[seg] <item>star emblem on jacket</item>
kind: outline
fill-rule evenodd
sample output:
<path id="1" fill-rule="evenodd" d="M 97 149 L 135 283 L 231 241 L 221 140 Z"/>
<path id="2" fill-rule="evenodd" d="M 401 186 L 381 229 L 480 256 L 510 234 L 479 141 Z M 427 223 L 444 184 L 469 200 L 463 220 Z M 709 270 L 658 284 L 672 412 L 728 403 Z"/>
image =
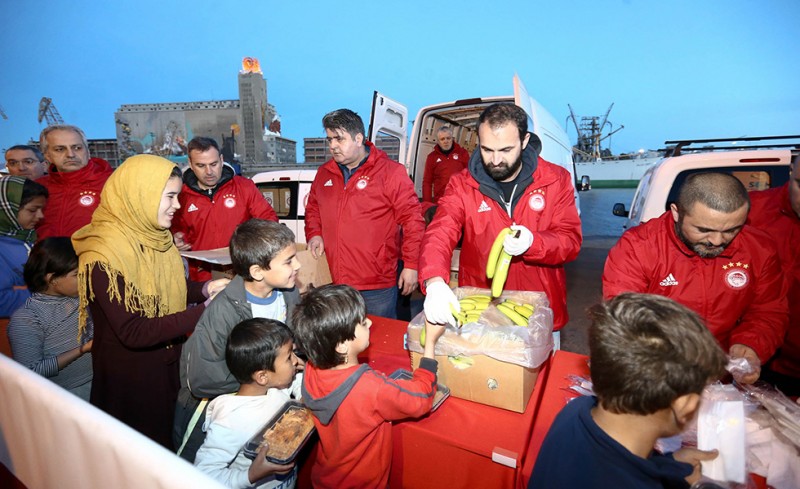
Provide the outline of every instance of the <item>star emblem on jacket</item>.
<path id="1" fill-rule="evenodd" d="M 723 265 L 722 268 L 724 272 L 724 281 L 727 286 L 733 289 L 743 289 L 749 282 L 749 272 L 748 274 L 749 264 L 739 261 L 735 262 L 730 262 Z"/>
<path id="2" fill-rule="evenodd" d="M 86 191 L 82 191 L 79 195 L 78 201 L 81 206 L 88 207 L 92 206 L 96 201 L 96 192 L 88 190 Z"/>

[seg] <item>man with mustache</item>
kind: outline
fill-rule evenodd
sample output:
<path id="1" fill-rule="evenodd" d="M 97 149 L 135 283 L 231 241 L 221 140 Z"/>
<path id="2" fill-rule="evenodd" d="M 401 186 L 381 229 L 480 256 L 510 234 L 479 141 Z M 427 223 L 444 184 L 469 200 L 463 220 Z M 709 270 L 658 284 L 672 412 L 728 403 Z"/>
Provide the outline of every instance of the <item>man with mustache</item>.
<path id="1" fill-rule="evenodd" d="M 305 217 L 305 231 L 309 251 L 317 259 L 325 252 L 334 284 L 348 284 L 360 292 L 365 301 L 368 314 L 392 318 L 397 318 L 396 307 L 398 293 L 410 295 L 416 289 L 419 252 L 424 226 L 419 200 L 403 165 L 389 159 L 386 154 L 365 138 L 363 121 L 356 113 L 348 109 L 339 109 L 325 115 L 322 120 L 332 156 L 318 171 L 310 189 Z M 398 273 L 400 258 L 403 262 L 403 269 Z"/>
<path id="2" fill-rule="evenodd" d="M 474 152 L 469 161 L 468 171 L 453 175 L 439 203 L 436 213 L 424 236 L 420 260 L 420 280 L 426 288 L 425 313 L 428 320 L 434 323 L 454 323 L 451 307 L 459 310 L 458 301 L 446 282 L 450 275 L 451 256 L 458 241 L 463 236 L 459 267 L 458 286 L 490 287 L 491 282 L 486 276 L 487 258 L 496 236 L 506 227 L 516 231 L 504 240 L 504 250 L 513 256 L 505 286 L 506 290 L 543 291 L 547 294 L 554 316 L 554 328 L 557 332 L 567 323 L 565 263 L 576 258 L 583 238 L 570 173 L 561 167 L 546 161 L 539 156 L 543 144 L 538 136 L 528 131 L 528 116 L 522 108 L 510 103 L 498 103 L 485 108 L 478 120 L 479 151 Z"/>
<path id="3" fill-rule="evenodd" d="M 740 181 L 731 175 L 723 173 L 701 173 L 688 176 L 679 191 L 677 199 L 663 215 L 626 231 L 609 253 L 603 273 L 603 297 L 609 299 L 623 292 L 640 292 L 664 295 L 690 308 L 699 314 L 717 340 L 732 358 L 745 358 L 753 368 L 739 379 L 746 383 L 756 382 L 760 374 L 760 365 L 768 360 L 782 343 L 788 320 L 788 307 L 780 263 L 776 249 L 766 234 L 746 224 L 750 203 L 747 191 Z"/>
<path id="4" fill-rule="evenodd" d="M 102 188 L 113 170 L 107 161 L 99 158 L 90 158 L 87 139 L 83 131 L 76 126 L 60 124 L 46 127 L 40 134 L 40 147 L 49 166 L 48 173 L 36 181 L 48 188 L 49 196 L 48 203 L 44 210 L 44 220 L 37 230 L 39 240 L 54 236 L 70 236 L 76 231 L 90 222 L 94 210 L 99 206 Z"/>

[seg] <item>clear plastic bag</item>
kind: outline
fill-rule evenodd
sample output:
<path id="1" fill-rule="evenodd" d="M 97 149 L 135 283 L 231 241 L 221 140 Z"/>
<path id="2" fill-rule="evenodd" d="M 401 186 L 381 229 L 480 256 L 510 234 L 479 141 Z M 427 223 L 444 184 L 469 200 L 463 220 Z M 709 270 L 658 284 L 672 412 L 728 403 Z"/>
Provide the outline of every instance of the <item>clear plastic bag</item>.
<path id="1" fill-rule="evenodd" d="M 535 369 L 547 359 L 553 348 L 553 314 L 545 294 L 541 292 L 508 291 L 492 301 L 490 306 L 482 313 L 478 321 L 465 324 L 458 328 L 448 326 L 445 333 L 436 344 L 436 354 L 450 356 L 482 354 L 497 360 Z M 497 309 L 495 305 L 507 300 L 534 305 L 534 311 L 528 320 L 528 326 L 518 326 Z M 423 349 L 419 342 L 419 335 L 425 323 L 424 312 L 417 315 L 408 325 L 408 349 L 422 354 Z M 490 295 L 490 290 L 471 287 L 461 287 L 454 290 L 458 300 L 473 295 Z"/>

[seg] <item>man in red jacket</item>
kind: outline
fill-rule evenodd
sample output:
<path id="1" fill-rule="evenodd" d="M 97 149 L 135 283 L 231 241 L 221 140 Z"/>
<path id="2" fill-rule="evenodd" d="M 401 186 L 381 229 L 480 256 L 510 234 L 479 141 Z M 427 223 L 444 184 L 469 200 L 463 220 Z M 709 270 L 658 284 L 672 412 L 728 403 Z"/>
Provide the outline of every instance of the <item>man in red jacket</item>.
<path id="1" fill-rule="evenodd" d="M 187 147 L 190 168 L 183 173 L 184 186 L 178 200 L 182 206 L 175 216 L 172 227 L 175 244 L 182 251 L 191 249 L 197 251 L 227 247 L 233 233 L 238 225 L 252 218 L 278 221 L 276 213 L 251 180 L 235 175 L 233 168 L 224 164 L 218 144 L 213 138 L 197 137 L 190 141 Z M 211 273 L 206 264 L 196 260 L 189 260 L 189 278 L 194 281 L 205 281 L 211 279 Z"/>
<path id="2" fill-rule="evenodd" d="M 452 175 L 460 172 L 466 168 L 469 160 L 469 155 L 466 150 L 454 142 L 454 136 L 452 128 L 448 126 L 443 126 L 437 132 L 437 139 L 438 143 L 426 159 L 423 180 L 423 202 L 437 204 L 444 193 L 446 187 Z"/>
<path id="3" fill-rule="evenodd" d="M 90 158 L 87 139 L 83 131 L 74 125 L 50 125 L 42 131 L 40 137 L 40 146 L 43 154 L 49 165 L 49 173 L 36 180 L 48 189 L 49 195 L 48 203 L 44 210 L 44 219 L 37 230 L 39 240 L 49 237 L 62 236 L 69 237 L 76 231 L 90 222 L 94 210 L 99 206 L 102 188 L 113 171 L 107 161 L 99 158 Z"/>
<path id="4" fill-rule="evenodd" d="M 537 136 L 528 132 L 527 116 L 523 109 L 509 103 L 490 105 L 480 116 L 477 127 L 480 151 L 473 153 L 466 172 L 453 175 L 433 219 L 424 236 L 420 261 L 420 279 L 427 291 L 424 307 L 428 321 L 441 324 L 454 321 L 450 308 L 459 309 L 459 305 L 446 282 L 449 278 L 451 257 L 459 238 L 463 236 L 459 267 L 459 285 L 489 288 L 490 282 L 486 275 L 486 265 L 491 246 L 502 229 L 510 227 L 519 233 L 506 237 L 503 247 L 513 257 L 505 286 L 506 290 L 543 291 L 547 295 L 554 313 L 554 329 L 559 331 L 568 320 L 566 304 L 566 280 L 563 265 L 577 256 L 582 242 L 581 224 L 574 198 L 574 188 L 568 171 L 539 157 L 541 142 Z"/>
<path id="5" fill-rule="evenodd" d="M 790 179 L 788 183 L 780 187 L 750 194 L 751 208 L 749 215 L 749 224 L 769 234 L 776 244 L 788 290 L 789 316 L 789 324 L 783 345 L 764 370 L 762 378 L 777 386 L 788 396 L 800 396 L 800 255 L 797 250 L 800 245 L 800 155 L 795 155 L 790 170 Z"/>
<path id="6" fill-rule="evenodd" d="M 691 174 L 681 187 L 677 200 L 663 215 L 626 231 L 609 253 L 603 273 L 603 297 L 609 299 L 623 292 L 640 292 L 664 295 L 697 312 L 720 344 L 734 358 L 745 358 L 752 368 L 738 379 L 749 384 L 758 380 L 761 364 L 767 361 L 782 343 L 788 320 L 788 309 L 780 262 L 774 246 L 764 233 L 746 224 L 750 203 L 746 189 L 736 177 L 722 173 Z"/>
<path id="7" fill-rule="evenodd" d="M 361 293 L 366 303 L 368 313 L 384 317 L 395 318 L 398 287 L 403 295 L 410 295 L 416 287 L 419 249 L 424 227 L 419 200 L 403 165 L 389 159 L 386 154 L 365 139 L 363 122 L 357 114 L 347 109 L 340 109 L 325 115 L 322 121 L 332 156 L 318 171 L 310 189 L 305 217 L 305 231 L 310 252 L 316 258 L 326 254 L 334 284 L 348 284 Z M 400 258 L 404 268 L 398 273 Z"/>

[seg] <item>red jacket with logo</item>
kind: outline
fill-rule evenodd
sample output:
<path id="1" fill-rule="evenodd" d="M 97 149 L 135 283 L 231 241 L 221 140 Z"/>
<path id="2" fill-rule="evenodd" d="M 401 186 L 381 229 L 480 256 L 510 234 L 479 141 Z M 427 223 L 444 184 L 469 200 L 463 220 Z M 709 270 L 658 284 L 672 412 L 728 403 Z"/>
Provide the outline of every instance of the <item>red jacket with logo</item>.
<path id="1" fill-rule="evenodd" d="M 701 258 L 678 238 L 672 213 L 668 211 L 658 217 L 626 231 L 609 253 L 603 273 L 603 297 L 607 300 L 623 292 L 651 293 L 669 297 L 698 313 L 726 352 L 732 344 L 742 344 L 751 347 L 763 362 L 767 361 L 782 343 L 788 320 L 788 312 L 781 268 L 777 253 L 767 236 L 758 230 L 746 225 L 721 255 L 714 258 Z"/>
<path id="2" fill-rule="evenodd" d="M 420 284 L 431 277 L 440 277 L 449 282 L 451 257 L 456 245 L 463 234 L 459 266 L 458 285 L 491 288 L 491 281 L 486 276 L 486 263 L 492 244 L 500 231 L 515 223 L 526 226 L 534 235 L 533 245 L 522 255 L 512 259 L 504 289 L 523 291 L 544 291 L 554 312 L 554 329 L 559 330 L 569 320 L 566 305 L 566 279 L 563 265 L 577 257 L 582 241 L 581 224 L 575 203 L 573 186 L 569 172 L 538 157 L 538 150 L 532 149 L 533 141 L 523 152 L 523 171 L 528 175 L 520 180 L 522 189 L 510 215 L 493 194 L 490 178 L 485 172 L 479 152 L 474 153 L 469 164 L 469 170 L 453 176 L 439 204 L 434 218 L 425 233 L 420 260 Z"/>
<path id="3" fill-rule="evenodd" d="M 189 168 L 184 174 L 184 185 L 179 197 L 181 208 L 175 215 L 171 229 L 173 233 L 181 232 L 185 234 L 184 240 L 192 246 L 192 250 L 206 250 L 227 247 L 234 230 L 240 224 L 252 218 L 278 221 L 277 215 L 252 181 L 246 178 L 233 175 L 233 170 L 224 166 L 221 182 L 211 192 L 198 188 L 195 174 Z M 190 260 L 190 281 L 204 281 L 211 279 L 211 273 L 200 261 Z"/>
<path id="4" fill-rule="evenodd" d="M 332 159 L 319 168 L 310 190 L 305 217 L 305 230 L 307 241 L 318 235 L 323 238 L 324 249 L 334 283 L 347 284 L 358 290 L 372 290 L 396 286 L 398 260 L 402 258 L 405 268 L 417 270 L 420 243 L 424 229 L 419 200 L 403 165 L 389 159 L 386 154 L 369 142 L 364 142 L 370 151 L 366 162 L 357 169 L 346 185 L 339 165 Z"/>
<path id="5" fill-rule="evenodd" d="M 466 150 L 457 144 L 453 142 L 453 149 L 446 155 L 437 144 L 432 152 L 427 156 L 423 179 L 423 201 L 426 202 L 438 203 L 444 193 L 451 176 L 462 171 L 467 167 L 469 160 L 469 155 Z"/>
<path id="6" fill-rule="evenodd" d="M 797 251 L 800 240 L 800 218 L 793 210 L 790 203 L 788 186 L 791 182 L 781 187 L 758 192 L 750 192 L 751 206 L 748 223 L 768 234 L 773 240 L 777 247 L 788 292 L 789 316 L 789 325 L 782 348 L 770 365 L 774 371 L 800 378 L 800 255 Z"/>
<path id="7" fill-rule="evenodd" d="M 37 228 L 37 235 L 39 240 L 49 237 L 63 236 L 68 237 L 82 227 L 90 223 L 93 212 L 99 205 L 103 186 L 113 170 L 107 161 L 99 158 L 91 158 L 85 167 L 73 172 L 58 172 L 56 166 L 51 164 L 47 174 L 35 180 L 48 189 L 49 197 L 44 212 L 44 218 L 42 222 Z"/>

